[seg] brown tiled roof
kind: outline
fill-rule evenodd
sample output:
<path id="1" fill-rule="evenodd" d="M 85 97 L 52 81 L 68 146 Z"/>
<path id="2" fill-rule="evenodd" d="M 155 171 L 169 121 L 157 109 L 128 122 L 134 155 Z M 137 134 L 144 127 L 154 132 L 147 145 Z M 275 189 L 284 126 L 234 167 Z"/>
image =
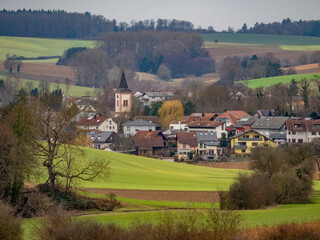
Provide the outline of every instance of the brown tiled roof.
<path id="1" fill-rule="evenodd" d="M 203 128 L 214 128 L 219 126 L 225 123 L 225 121 L 204 121 L 206 122 L 201 121 L 198 121 L 194 122 L 188 124 L 189 129 L 190 127 L 193 128 L 198 128 L 196 127 Z"/>
<path id="2" fill-rule="evenodd" d="M 155 131 L 140 130 L 133 136 L 134 146 L 139 148 L 142 150 L 148 150 L 153 148 L 154 147 L 164 147 L 164 140 L 168 140 L 167 139 L 159 130 Z"/>
<path id="3" fill-rule="evenodd" d="M 100 126 L 104 121 L 108 119 L 108 117 L 102 116 L 88 117 L 86 116 L 81 119 L 81 120 L 77 122 L 77 125 L 86 126 Z"/>
<path id="4" fill-rule="evenodd" d="M 181 124 L 188 124 L 192 122 L 199 121 L 214 121 L 217 115 L 216 113 L 193 113 L 189 116 L 184 116 L 183 120 L 180 121 Z M 179 120 L 174 120 L 169 123 L 173 124 L 178 124 L 179 122 Z"/>
<path id="5" fill-rule="evenodd" d="M 198 145 L 196 132 L 178 132 L 177 135 L 177 142 L 180 144 L 186 144 L 190 146 L 191 147 L 197 147 L 197 145 Z"/>
<path id="6" fill-rule="evenodd" d="M 320 126 L 320 120 L 287 120 L 286 122 L 286 126 L 288 131 L 295 131 L 299 132 L 311 131 L 309 132 L 316 131 L 320 131 L 320 129 L 319 127 L 315 128 L 314 125 L 316 125 Z M 298 127 L 297 125 L 302 125 Z"/>
<path id="7" fill-rule="evenodd" d="M 234 125 L 235 125 L 238 120 L 246 116 L 250 116 L 249 114 L 243 111 L 227 111 L 221 114 L 216 117 L 218 119 L 229 119 L 229 120 L 233 126 Z"/>

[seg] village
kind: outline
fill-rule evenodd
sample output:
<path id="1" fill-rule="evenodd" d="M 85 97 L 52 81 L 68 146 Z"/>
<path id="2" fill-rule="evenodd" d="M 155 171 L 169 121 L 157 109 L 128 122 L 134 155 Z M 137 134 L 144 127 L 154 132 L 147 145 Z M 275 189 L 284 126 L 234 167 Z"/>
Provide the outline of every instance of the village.
<path id="1" fill-rule="evenodd" d="M 124 73 L 117 89 L 114 90 L 115 98 L 115 116 L 104 116 L 98 113 L 89 100 L 95 100 L 86 96 L 74 101 L 79 110 L 76 120 L 77 131 L 87 135 L 92 141 L 92 147 L 106 151 L 116 151 L 116 144 L 124 145 L 123 139 L 129 140 L 129 144 L 120 152 L 173 161 L 179 161 L 191 163 L 201 161 L 223 161 L 236 158 L 249 157 L 253 148 L 265 146 L 273 147 L 282 144 L 308 143 L 320 136 L 320 120 L 290 116 L 275 116 L 274 110 L 258 110 L 253 116 L 241 110 L 230 110 L 220 113 L 213 112 L 209 113 L 201 113 L 195 112 L 180 119 L 172 119 L 167 129 L 160 124 L 159 116 L 137 116 L 132 120 L 121 122 L 126 114 L 131 111 L 133 95 L 138 98 L 141 105 L 151 107 L 153 103 L 168 101 L 173 99 L 174 95 L 173 91 L 132 92 L 128 87 Z M 63 98 L 68 101 L 75 100 L 66 96 Z"/>

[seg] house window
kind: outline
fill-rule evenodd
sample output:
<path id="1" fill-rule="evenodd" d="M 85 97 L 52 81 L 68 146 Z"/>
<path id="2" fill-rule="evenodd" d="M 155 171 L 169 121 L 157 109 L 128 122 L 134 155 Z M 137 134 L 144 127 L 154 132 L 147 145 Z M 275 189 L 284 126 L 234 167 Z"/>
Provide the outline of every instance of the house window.
<path id="1" fill-rule="evenodd" d="M 135 129 L 136 132 L 140 130 L 139 129 Z"/>
<path id="2" fill-rule="evenodd" d="M 110 129 L 112 129 L 110 125 L 109 128 Z"/>
<path id="3" fill-rule="evenodd" d="M 98 129 L 98 127 L 95 128 Z"/>
<path id="4" fill-rule="evenodd" d="M 117 106 L 119 106 L 119 100 L 117 100 Z"/>
<path id="5" fill-rule="evenodd" d="M 254 135 L 254 138 L 259 139 L 261 137 L 258 135 Z"/>
<path id="6" fill-rule="evenodd" d="M 245 153 L 247 151 L 244 149 L 243 148 L 242 153 Z"/>
<path id="7" fill-rule="evenodd" d="M 114 125 L 113 128 L 114 129 L 115 129 Z"/>
<path id="8" fill-rule="evenodd" d="M 292 143 L 296 143 L 296 139 L 292 139 Z"/>
<path id="9" fill-rule="evenodd" d="M 112 123 L 111 119 L 109 122 L 109 125 L 113 124 Z"/>
<path id="10" fill-rule="evenodd" d="M 123 100 L 123 106 L 128 106 L 128 100 Z"/>
<path id="11" fill-rule="evenodd" d="M 186 144 L 184 142 L 183 146 L 184 150 L 186 148 Z"/>
<path id="12" fill-rule="evenodd" d="M 289 144 L 291 141 L 291 139 L 289 139 Z"/>
<path id="13" fill-rule="evenodd" d="M 292 131 L 292 135 L 296 135 L 296 132 L 294 131 Z"/>
<path id="14" fill-rule="evenodd" d="M 288 135 L 291 135 L 291 132 L 289 130 Z"/>
<path id="15" fill-rule="evenodd" d="M 294 127 L 297 128 L 301 128 L 302 126 L 302 124 L 294 124 Z"/>
<path id="16" fill-rule="evenodd" d="M 316 135 L 316 132 L 312 132 L 312 135 Z"/>
<path id="17" fill-rule="evenodd" d="M 303 143 L 303 139 L 298 139 L 298 143 Z"/>
<path id="18" fill-rule="evenodd" d="M 248 135 L 243 135 L 243 138 L 250 138 L 250 136 Z"/>
<path id="19" fill-rule="evenodd" d="M 119 99 L 119 95 L 117 95 L 117 99 Z"/>
<path id="20" fill-rule="evenodd" d="M 247 143 L 245 142 L 240 142 L 237 144 L 244 146 L 246 146 Z"/>
<path id="21" fill-rule="evenodd" d="M 258 143 L 252 143 L 252 146 L 256 146 L 254 147 L 258 146 Z"/>
<path id="22" fill-rule="evenodd" d="M 130 131 L 130 126 L 127 126 L 127 131 Z"/>
<path id="23" fill-rule="evenodd" d="M 313 124 L 313 128 L 320 128 L 320 124 Z"/>

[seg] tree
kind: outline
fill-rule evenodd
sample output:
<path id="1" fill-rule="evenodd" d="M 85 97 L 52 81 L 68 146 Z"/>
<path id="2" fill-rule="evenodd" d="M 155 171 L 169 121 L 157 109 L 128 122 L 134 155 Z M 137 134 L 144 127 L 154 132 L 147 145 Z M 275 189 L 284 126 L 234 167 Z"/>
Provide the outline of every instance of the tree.
<path id="1" fill-rule="evenodd" d="M 170 69 L 166 66 L 167 65 L 161 64 L 158 69 L 157 74 L 157 76 L 161 79 L 165 80 L 169 80 L 171 77 L 171 73 Z"/>
<path id="2" fill-rule="evenodd" d="M 18 61 L 16 59 L 16 55 L 10 56 L 10 54 L 7 54 L 6 56 L 6 60 L 4 62 L 4 68 L 10 72 L 8 73 L 12 73 L 14 68 L 16 68 L 18 65 Z"/>
<path id="3" fill-rule="evenodd" d="M 167 128 L 169 127 L 169 123 L 173 120 L 182 120 L 183 115 L 184 111 L 181 101 L 177 100 L 170 100 L 172 101 L 168 101 L 164 102 L 158 112 L 159 114 L 160 121 L 162 125 L 163 126 Z"/>
<path id="4" fill-rule="evenodd" d="M 241 32 L 246 33 L 248 32 L 248 28 L 246 23 L 244 23 L 241 29 Z"/>
<path id="5" fill-rule="evenodd" d="M 152 116 L 158 116 L 159 114 L 159 110 L 163 104 L 163 102 L 159 101 L 160 102 L 156 102 L 151 105 L 151 109 L 149 111 L 149 115 Z"/>
<path id="6" fill-rule="evenodd" d="M 227 134 L 223 133 L 221 134 L 221 138 L 219 138 L 219 147 L 227 147 L 228 145 L 228 138 L 227 140 L 226 135 Z"/>
<path id="7" fill-rule="evenodd" d="M 309 100 L 310 86 L 310 82 L 305 78 L 303 78 L 300 83 L 300 92 L 303 98 L 304 103 L 305 111 L 309 111 Z"/>
<path id="8" fill-rule="evenodd" d="M 195 112 L 196 111 L 195 104 L 191 101 L 189 99 L 189 101 L 185 103 L 184 108 L 184 115 L 187 116 Z"/>

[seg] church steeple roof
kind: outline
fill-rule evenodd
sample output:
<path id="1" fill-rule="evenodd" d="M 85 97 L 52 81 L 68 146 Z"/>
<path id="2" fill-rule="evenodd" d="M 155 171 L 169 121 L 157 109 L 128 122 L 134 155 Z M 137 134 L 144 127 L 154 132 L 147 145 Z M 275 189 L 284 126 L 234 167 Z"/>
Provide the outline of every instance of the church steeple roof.
<path id="1" fill-rule="evenodd" d="M 119 86 L 119 90 L 122 89 L 128 89 L 128 87 L 124 72 L 123 71 L 121 78 L 121 80 Z"/>

